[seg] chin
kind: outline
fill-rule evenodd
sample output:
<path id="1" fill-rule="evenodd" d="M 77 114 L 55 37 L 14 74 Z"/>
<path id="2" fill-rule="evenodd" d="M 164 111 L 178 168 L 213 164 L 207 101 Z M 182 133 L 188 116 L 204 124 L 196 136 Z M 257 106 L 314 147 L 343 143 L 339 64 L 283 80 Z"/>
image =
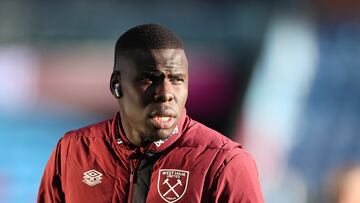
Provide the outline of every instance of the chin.
<path id="1" fill-rule="evenodd" d="M 151 133 L 146 135 L 148 136 L 144 137 L 143 136 L 143 140 L 147 142 L 155 142 L 160 140 L 164 140 L 170 137 L 171 133 L 170 134 L 158 132 L 155 132 Z"/>
<path id="2" fill-rule="evenodd" d="M 171 136 L 171 135 L 173 131 L 172 129 L 159 129 L 159 131 L 158 129 L 156 133 L 155 131 L 155 137 L 159 138 L 158 139 L 158 140 L 161 139 L 163 140 L 166 139 Z"/>
<path id="3" fill-rule="evenodd" d="M 177 125 L 172 126 L 169 128 L 158 128 L 151 123 L 149 123 L 147 133 L 144 133 L 145 137 L 144 138 L 148 141 L 154 142 L 155 141 L 164 140 L 170 137 L 174 131 Z M 177 123 L 176 121 L 175 123 Z"/>

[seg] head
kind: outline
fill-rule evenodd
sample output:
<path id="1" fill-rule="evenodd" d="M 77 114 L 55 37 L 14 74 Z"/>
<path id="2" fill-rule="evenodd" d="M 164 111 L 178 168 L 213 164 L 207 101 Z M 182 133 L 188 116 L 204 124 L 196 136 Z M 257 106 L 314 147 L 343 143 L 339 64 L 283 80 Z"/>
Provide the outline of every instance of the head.
<path id="1" fill-rule="evenodd" d="M 110 88 L 112 93 L 117 100 L 119 105 L 119 110 L 123 129 L 128 139 L 135 145 L 141 145 L 161 139 L 166 139 L 172 133 L 179 121 L 184 111 L 188 92 L 188 63 L 181 40 L 172 32 L 166 28 L 159 25 L 151 24 L 145 24 L 133 28 L 124 33 L 117 41 L 115 49 L 115 61 L 114 70 L 110 82 Z"/>

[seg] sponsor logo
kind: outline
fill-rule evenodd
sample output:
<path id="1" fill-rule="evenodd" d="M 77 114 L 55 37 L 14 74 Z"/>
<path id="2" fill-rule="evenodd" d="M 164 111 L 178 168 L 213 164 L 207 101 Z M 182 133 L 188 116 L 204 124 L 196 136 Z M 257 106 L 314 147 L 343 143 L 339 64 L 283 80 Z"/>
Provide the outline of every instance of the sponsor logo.
<path id="1" fill-rule="evenodd" d="M 172 133 L 172 135 L 173 135 L 179 132 L 177 125 Z"/>
<path id="2" fill-rule="evenodd" d="M 163 143 L 173 135 L 179 132 L 177 125 L 174 130 L 170 136 L 166 139 L 164 140 L 159 140 L 154 142 L 154 144 L 157 146 L 155 147 L 160 147 Z"/>
<path id="3" fill-rule="evenodd" d="M 90 186 L 92 186 L 96 185 L 102 182 L 101 179 L 102 181 L 102 176 L 103 174 L 95 170 L 90 170 L 88 171 L 83 173 L 84 177 L 83 175 L 83 181 L 81 181 Z"/>
<path id="4" fill-rule="evenodd" d="M 155 147 L 159 147 L 166 141 L 162 140 L 157 140 L 159 141 L 155 141 L 154 144 L 157 146 Z"/>
<path id="5" fill-rule="evenodd" d="M 189 171 L 180 170 L 176 169 L 161 169 L 159 170 L 158 181 L 158 192 L 162 199 L 169 203 L 173 203 L 177 201 L 182 198 L 186 191 L 188 183 L 189 175 Z"/>

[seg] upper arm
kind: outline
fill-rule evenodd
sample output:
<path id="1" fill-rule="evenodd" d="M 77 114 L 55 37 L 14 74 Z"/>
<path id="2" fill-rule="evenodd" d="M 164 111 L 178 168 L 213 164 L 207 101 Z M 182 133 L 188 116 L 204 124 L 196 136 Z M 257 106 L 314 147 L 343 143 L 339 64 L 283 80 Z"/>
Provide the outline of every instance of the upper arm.
<path id="1" fill-rule="evenodd" d="M 62 192 L 61 171 L 61 139 L 53 151 L 46 165 L 39 188 L 37 202 L 40 203 L 52 203 L 65 202 L 64 197 L 63 190 Z"/>

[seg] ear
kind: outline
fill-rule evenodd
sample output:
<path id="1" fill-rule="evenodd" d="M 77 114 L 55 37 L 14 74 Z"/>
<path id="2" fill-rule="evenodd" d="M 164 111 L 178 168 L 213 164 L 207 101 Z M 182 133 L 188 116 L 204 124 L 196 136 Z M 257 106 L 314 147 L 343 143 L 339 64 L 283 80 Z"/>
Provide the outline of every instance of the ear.
<path id="1" fill-rule="evenodd" d="M 122 94 L 120 82 L 120 72 L 118 71 L 114 71 L 111 76 L 110 83 L 110 90 L 114 97 L 117 99 L 121 98 Z"/>

